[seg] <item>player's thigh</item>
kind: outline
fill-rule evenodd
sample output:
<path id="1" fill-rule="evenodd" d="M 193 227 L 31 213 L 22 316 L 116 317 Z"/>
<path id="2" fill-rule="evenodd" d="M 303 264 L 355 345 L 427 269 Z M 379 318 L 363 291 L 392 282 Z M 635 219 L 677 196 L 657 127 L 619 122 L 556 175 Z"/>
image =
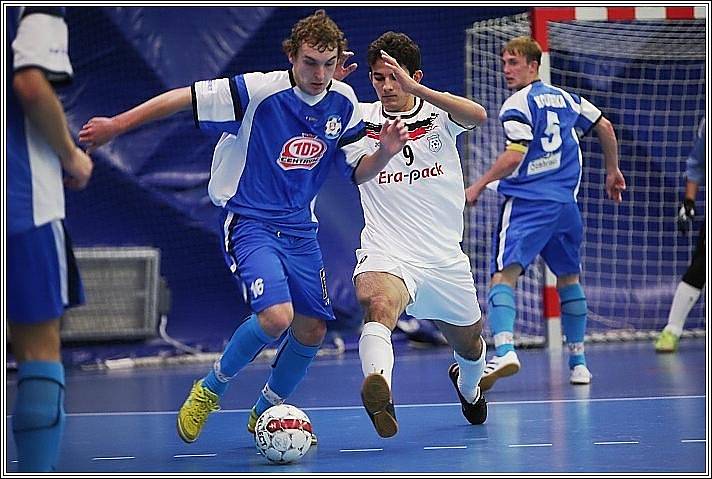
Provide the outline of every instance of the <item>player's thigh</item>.
<path id="1" fill-rule="evenodd" d="M 31 361 L 59 361 L 61 358 L 60 351 L 61 347 L 60 334 L 60 319 L 51 319 L 51 320 L 28 324 L 16 323 L 10 322 L 9 327 L 12 346 L 11 347 L 13 353 L 18 362 Z"/>
<path id="2" fill-rule="evenodd" d="M 470 326 L 480 321 L 481 315 L 477 294 L 468 258 L 463 253 L 461 259 L 455 263 L 448 266 L 435 268 L 412 268 L 411 274 L 415 277 L 418 284 L 418 289 L 414 299 L 406 308 L 407 313 L 417 318 L 437 320 L 457 326 Z"/>
<path id="3" fill-rule="evenodd" d="M 73 256 L 67 254 L 64 231 L 60 220 L 21 233 L 7 236 L 6 263 L 7 313 L 9 321 L 13 323 L 30 324 L 40 323 L 61 317 L 66 307 L 75 302 L 74 292 L 82 290 Z"/>
<path id="4" fill-rule="evenodd" d="M 242 286 L 244 298 L 254 312 L 259 313 L 269 307 L 283 303 L 290 303 L 291 299 L 285 271 L 276 237 L 269 232 L 258 228 L 246 227 L 242 229 L 239 224 L 229 235 L 230 240 L 227 247 L 226 261 L 234 263 L 236 268 L 233 273 L 238 282 Z"/>
<path id="5" fill-rule="evenodd" d="M 490 271 L 491 275 L 512 265 L 519 264 L 524 271 L 542 250 L 553 234 L 560 212 L 561 204 L 547 201 L 535 201 L 509 197 L 502 205 L 497 229 L 493 232 L 493 253 L 491 258 Z"/>
<path id="6" fill-rule="evenodd" d="M 562 214 L 557 224 L 555 232 L 542 250 L 541 255 L 544 260 L 552 271 L 558 277 L 564 277 L 575 276 L 580 273 L 580 251 L 583 235 L 583 226 L 580 212 L 576 203 L 569 203 L 562 205 Z"/>
<path id="7" fill-rule="evenodd" d="M 397 320 L 416 293 L 417 288 L 416 283 L 406 269 L 402 261 L 374 251 L 357 250 L 357 257 L 358 262 L 354 272 L 354 283 L 358 300 L 366 312 L 366 320 L 377 320 L 381 322 L 388 321 L 387 325 L 393 329 Z"/>
<path id="8" fill-rule="evenodd" d="M 316 238 L 306 238 L 282 236 L 280 254 L 287 273 L 289 290 L 291 295 L 295 313 L 308 317 L 329 321 L 335 319 L 328 291 L 326 273 L 320 248 Z"/>

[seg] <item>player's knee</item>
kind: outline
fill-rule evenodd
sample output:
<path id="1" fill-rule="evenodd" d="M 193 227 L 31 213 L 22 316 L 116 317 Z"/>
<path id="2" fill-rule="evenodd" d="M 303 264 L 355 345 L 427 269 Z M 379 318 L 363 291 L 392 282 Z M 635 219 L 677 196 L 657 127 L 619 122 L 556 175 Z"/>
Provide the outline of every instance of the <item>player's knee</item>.
<path id="1" fill-rule="evenodd" d="M 704 261 L 700 263 L 694 261 L 683 276 L 682 281 L 697 289 L 703 289 L 705 282 L 705 272 Z"/>
<path id="2" fill-rule="evenodd" d="M 394 326 L 399 314 L 397 302 L 383 294 L 377 294 L 365 299 L 365 300 L 362 304 L 366 312 L 366 321 L 375 321 L 390 326 L 392 323 Z"/>
<path id="3" fill-rule="evenodd" d="M 326 335 L 327 330 L 326 321 L 310 321 L 308 325 L 297 327 L 294 323 L 292 326 L 292 333 L 300 343 L 307 345 L 318 345 L 322 343 Z"/>
<path id="4" fill-rule="evenodd" d="M 587 314 L 587 304 L 585 295 L 583 289 L 579 283 L 577 283 L 558 289 L 561 303 L 561 313 L 574 316 L 583 316 Z"/>
<path id="5" fill-rule="evenodd" d="M 18 432 L 53 428 L 61 424 L 64 420 L 63 399 L 63 386 L 54 381 L 43 378 L 28 378 L 23 380 L 22 389 L 18 396 L 13 418 L 13 431 Z"/>
<path id="6" fill-rule="evenodd" d="M 292 323 L 293 319 L 293 310 L 290 308 L 284 308 L 270 307 L 258 314 L 260 325 L 263 330 L 268 334 L 274 337 L 278 337 L 288 329 Z"/>

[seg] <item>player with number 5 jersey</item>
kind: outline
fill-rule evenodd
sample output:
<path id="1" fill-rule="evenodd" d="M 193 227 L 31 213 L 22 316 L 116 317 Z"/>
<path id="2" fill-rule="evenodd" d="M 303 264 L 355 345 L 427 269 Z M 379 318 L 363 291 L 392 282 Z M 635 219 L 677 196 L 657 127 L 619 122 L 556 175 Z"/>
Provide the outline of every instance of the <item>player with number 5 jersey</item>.
<path id="1" fill-rule="evenodd" d="M 487 364 L 480 386 L 485 391 L 498 379 L 518 372 L 520 364 L 514 348 L 513 331 L 516 312 L 514 293 L 519 276 L 539 254 L 557 277 L 557 287 L 561 302 L 562 331 L 566 337 L 569 353 L 570 383 L 575 384 L 589 384 L 592 376 L 586 364 L 584 352 L 584 339 L 587 315 L 586 297 L 579 282 L 580 268 L 580 249 L 583 233 L 583 226 L 577 200 L 583 161 L 578 139 L 593 129 L 596 133 L 602 148 L 607 173 L 605 187 L 609 198 L 618 203 L 622 201 L 625 180 L 618 166 L 618 146 L 613 126 L 594 105 L 580 96 L 539 80 L 542 51 L 538 43 L 530 37 L 522 36 L 510 40 L 502 49 L 503 73 L 508 87 L 516 91 L 502 105 L 499 116 L 507 139 L 505 149 L 488 170 L 466 190 L 468 204 L 474 204 L 484 188 L 490 184 L 504 196 L 498 226 L 494 231 L 491 269 L 492 279 L 488 297 L 488 319 L 494 338 L 496 353 Z"/>

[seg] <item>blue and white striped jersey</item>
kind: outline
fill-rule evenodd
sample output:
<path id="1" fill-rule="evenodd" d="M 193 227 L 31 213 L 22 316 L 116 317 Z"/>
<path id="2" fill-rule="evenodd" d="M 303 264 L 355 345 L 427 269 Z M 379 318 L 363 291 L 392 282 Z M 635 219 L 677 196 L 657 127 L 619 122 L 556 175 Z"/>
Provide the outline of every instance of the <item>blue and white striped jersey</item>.
<path id="1" fill-rule="evenodd" d="M 196 82 L 192 87 L 195 122 L 201 129 L 223 131 L 222 136 L 215 148 L 208 190 L 213 203 L 241 216 L 267 222 L 283 232 L 298 236 L 315 237 L 318 223 L 313 211 L 314 200 L 332 165 L 336 164 L 344 174 L 351 177 L 361 157 L 357 152 L 361 147 L 355 144 L 366 132 L 356 97 L 351 87 L 335 80 L 322 94 L 315 96 L 307 95 L 297 88 L 289 71 L 267 73 L 249 73 L 221 79 Z"/>
<path id="2" fill-rule="evenodd" d="M 6 36 L 6 49 L 7 121 L 6 125 L 7 183 L 7 234 L 16 234 L 64 217 L 65 209 L 61 162 L 58 156 L 37 130 L 27 119 L 12 87 L 12 79 L 14 72 L 27 68 L 38 68 L 43 71 L 50 82 L 59 82 L 71 79 L 73 72 L 68 55 L 68 30 L 63 18 L 64 9 L 57 7 L 38 7 L 8 8 Z"/>
<path id="3" fill-rule="evenodd" d="M 583 98 L 538 80 L 509 96 L 502 106 L 499 116 L 504 128 L 507 141 L 528 146 L 522 162 L 510 176 L 499 181 L 496 189 L 504 195 L 535 200 L 548 200 L 560 202 L 575 202 L 580 182 L 582 157 L 578 139 L 586 134 L 602 116 L 600 110 Z"/>

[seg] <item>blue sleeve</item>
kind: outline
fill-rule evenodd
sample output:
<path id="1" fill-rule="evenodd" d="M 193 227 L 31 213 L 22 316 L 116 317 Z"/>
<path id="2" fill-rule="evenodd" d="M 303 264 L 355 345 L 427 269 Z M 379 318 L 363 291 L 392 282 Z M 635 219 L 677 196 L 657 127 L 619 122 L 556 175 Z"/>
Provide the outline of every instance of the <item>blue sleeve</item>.
<path id="1" fill-rule="evenodd" d="M 243 119 L 245 110 L 248 100 L 247 88 L 241 74 L 235 77 L 195 82 L 191 87 L 194 121 L 200 129 L 208 131 L 216 131 L 237 134 Z"/>
<path id="2" fill-rule="evenodd" d="M 694 146 L 687 159 L 687 164 L 686 175 L 687 179 L 700 185 L 704 183 L 705 175 L 705 136 L 703 131 L 702 136 L 699 136 L 695 142 Z"/>

